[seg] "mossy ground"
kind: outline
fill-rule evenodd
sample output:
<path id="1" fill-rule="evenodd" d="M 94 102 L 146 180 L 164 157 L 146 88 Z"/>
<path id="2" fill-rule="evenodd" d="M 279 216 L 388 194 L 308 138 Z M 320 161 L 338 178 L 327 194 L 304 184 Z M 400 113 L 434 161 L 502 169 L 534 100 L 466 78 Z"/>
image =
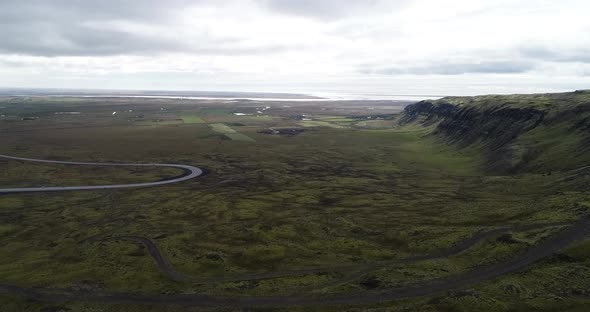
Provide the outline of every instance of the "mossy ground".
<path id="1" fill-rule="evenodd" d="M 234 115 L 234 104 L 155 102 L 150 103 L 99 100 L 4 100 L 5 114 L 16 118 L 0 121 L 0 153 L 34 158 L 59 157 L 75 160 L 182 163 L 205 167 L 212 174 L 180 184 L 144 189 L 67 193 L 4 195 L 0 197 L 0 282 L 30 287 L 55 287 L 148 293 L 194 293 L 267 295 L 366 291 L 365 278 L 378 279 L 380 289 L 451 275 L 488 263 L 498 262 L 522 251 L 551 234 L 554 228 L 509 233 L 514 242 L 507 243 L 496 236 L 483 241 L 464 253 L 446 259 L 427 261 L 409 265 L 391 265 L 339 284 L 340 274 L 303 275 L 269 280 L 204 284 L 171 281 L 161 274 L 144 246 L 129 242 L 91 240 L 105 236 L 134 235 L 152 238 L 176 271 L 214 281 L 216 277 L 323 266 L 358 265 L 438 252 L 481 231 L 508 225 L 574 221 L 588 214 L 590 195 L 587 189 L 576 187 L 586 176 L 553 169 L 551 176 L 544 172 L 495 175 L 482 171 L 482 158 L 475 148 L 459 149 L 429 134 L 430 128 L 411 125 L 400 129 L 388 120 L 370 121 L 335 115 L 316 116 L 302 134 L 290 137 L 258 133 L 263 128 L 296 126 L 301 122 L 282 113 L 263 117 Z M 323 308 L 316 310 L 385 311 L 556 310 L 560 308 L 575 310 L 588 304 L 590 244 L 585 241 L 565 251 L 564 256 L 546 260 L 523 272 L 473 286 L 473 290 L 372 306 Z M 157 169 L 138 172 L 133 168 L 99 169 L 0 161 L 2 186 L 22 186 L 44 184 L 88 184 L 158 179 L 174 173 Z M 76 311 L 178 311 L 177 307 L 164 308 L 86 303 L 40 303 L 9 296 L 1 296 L 2 311 L 37 311 L 61 307 Z M 185 123 L 168 124 L 132 121 L 138 113 L 148 117 L 162 114 L 184 115 Z M 228 127 L 255 141 L 224 140 Z M 548 142 L 547 133 L 531 134 L 539 143 Z M 563 157 L 573 165 L 577 159 L 557 153 L 543 157 Z M 80 111 L 81 115 L 54 115 L 56 111 Z M 22 116 L 39 116 L 38 120 L 26 121 L 17 119 Z M 566 178 L 567 183 L 554 183 Z"/>

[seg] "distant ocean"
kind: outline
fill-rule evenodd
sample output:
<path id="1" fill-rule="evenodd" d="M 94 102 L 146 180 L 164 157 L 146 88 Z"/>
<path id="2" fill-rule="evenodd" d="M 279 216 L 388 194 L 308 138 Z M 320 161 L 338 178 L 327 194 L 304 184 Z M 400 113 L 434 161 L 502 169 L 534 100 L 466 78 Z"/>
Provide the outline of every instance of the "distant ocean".
<path id="1" fill-rule="evenodd" d="M 317 93 L 310 93 L 309 95 L 317 96 L 331 100 L 380 100 L 403 101 L 418 101 L 430 99 L 438 99 L 444 96 L 440 95 L 418 95 L 396 94 L 387 94 L 357 93 L 325 93 L 319 92 Z"/>
<path id="2" fill-rule="evenodd" d="M 264 101 L 280 101 L 303 102 L 342 101 L 392 101 L 415 102 L 428 99 L 437 99 L 443 96 L 431 96 L 409 95 L 327 95 L 309 94 L 321 98 L 300 98 L 278 97 L 228 97 L 184 96 L 156 95 L 82 95 L 50 95 L 57 97 L 101 97 L 110 98 L 114 97 L 131 98 L 152 98 L 181 99 L 212 100 L 221 100 L 234 101 L 241 100 Z"/>
<path id="3" fill-rule="evenodd" d="M 390 94 L 374 93 L 316 92 L 286 93 L 264 92 L 242 92 L 220 91 L 153 91 L 131 90 L 83 90 L 51 89 L 0 89 L 0 95 L 11 96 L 41 96 L 64 97 L 120 97 L 153 98 L 188 99 L 231 100 L 281 101 L 356 101 L 363 100 L 367 101 L 371 100 L 390 101 L 418 101 L 428 99 L 439 99 L 441 95 Z"/>

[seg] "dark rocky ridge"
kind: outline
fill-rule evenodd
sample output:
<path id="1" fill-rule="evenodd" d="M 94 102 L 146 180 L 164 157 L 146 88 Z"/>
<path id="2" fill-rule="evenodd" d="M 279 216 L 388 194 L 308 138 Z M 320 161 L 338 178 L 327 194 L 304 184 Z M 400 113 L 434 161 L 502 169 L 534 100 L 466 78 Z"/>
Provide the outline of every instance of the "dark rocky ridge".
<path id="1" fill-rule="evenodd" d="M 532 108 L 513 108 L 502 106 L 482 109 L 477 107 L 460 107 L 443 101 L 435 104 L 428 101 L 423 101 L 406 107 L 400 123 L 418 121 L 424 125 L 429 125 L 439 122 L 433 133 L 445 136 L 452 142 L 464 147 L 481 141 L 492 149 L 497 149 L 509 143 L 521 134 L 536 127 L 544 120 L 545 112 Z"/>
<path id="2" fill-rule="evenodd" d="M 535 129 L 541 131 L 551 131 L 550 127 L 564 125 L 570 135 L 579 137 L 580 141 L 577 152 L 590 150 L 590 93 L 586 91 L 577 91 L 572 93 L 536 95 L 463 97 L 451 97 L 433 101 L 423 101 L 407 106 L 399 119 L 400 125 L 415 123 L 425 126 L 434 126 L 432 134 L 462 149 L 470 147 L 482 148 L 485 156 L 484 169 L 498 173 L 511 173 L 519 171 L 545 151 L 524 146 L 522 142 L 518 142 L 519 156 L 515 152 L 515 144 L 521 136 Z"/>

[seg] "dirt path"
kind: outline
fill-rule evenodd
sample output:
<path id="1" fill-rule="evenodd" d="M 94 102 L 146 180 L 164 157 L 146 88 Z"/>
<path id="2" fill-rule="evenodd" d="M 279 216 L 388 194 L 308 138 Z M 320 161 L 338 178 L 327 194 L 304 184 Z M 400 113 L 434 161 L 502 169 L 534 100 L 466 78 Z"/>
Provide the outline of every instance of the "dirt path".
<path id="1" fill-rule="evenodd" d="M 150 255 L 156 263 L 161 273 L 168 278 L 175 281 L 190 282 L 205 284 L 245 281 L 262 280 L 327 273 L 344 272 L 344 277 L 319 286 L 321 288 L 338 285 L 351 281 L 367 273 L 381 269 L 390 265 L 401 264 L 409 264 L 422 261 L 440 259 L 445 258 L 462 253 L 476 244 L 492 236 L 505 232 L 513 230 L 519 230 L 521 231 L 569 225 L 568 223 L 544 223 L 542 224 L 534 224 L 522 226 L 504 227 L 481 232 L 475 234 L 471 237 L 447 249 L 427 255 L 414 256 L 409 258 L 375 262 L 363 264 L 357 264 L 341 266 L 304 268 L 295 270 L 288 270 L 268 272 L 247 273 L 239 274 L 232 276 L 214 276 L 206 278 L 198 277 L 176 271 L 168 262 L 162 254 L 154 241 L 148 238 L 139 236 L 117 236 L 100 239 L 93 239 L 93 241 L 118 240 L 138 242 L 144 245 L 147 249 Z"/>
<path id="2" fill-rule="evenodd" d="M 418 283 L 399 288 L 376 291 L 370 291 L 351 294 L 340 294 L 320 296 L 306 296 L 302 295 L 292 296 L 221 296 L 193 294 L 171 295 L 104 292 L 85 292 L 61 289 L 26 288 L 12 285 L 0 284 L 0 293 L 17 295 L 36 300 L 45 301 L 88 301 L 104 303 L 120 303 L 150 305 L 172 305 L 214 307 L 251 307 L 255 306 L 276 307 L 304 306 L 343 305 L 374 304 L 404 298 L 433 295 L 470 286 L 477 283 L 495 278 L 499 276 L 523 269 L 537 261 L 550 255 L 573 243 L 588 237 L 590 233 L 590 218 L 569 227 L 508 261 L 485 266 L 453 276 Z"/>

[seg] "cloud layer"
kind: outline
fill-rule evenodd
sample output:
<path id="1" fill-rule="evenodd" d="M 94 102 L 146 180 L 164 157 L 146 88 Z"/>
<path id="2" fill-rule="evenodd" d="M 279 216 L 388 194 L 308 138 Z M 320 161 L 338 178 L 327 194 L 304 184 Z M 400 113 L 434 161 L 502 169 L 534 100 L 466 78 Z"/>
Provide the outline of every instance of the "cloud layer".
<path id="1" fill-rule="evenodd" d="M 451 0 L 442 2 L 434 0 L 368 1 L 338 0 L 231 0 L 225 1 L 203 0 L 127 0 L 78 1 L 72 0 L 0 1 L 0 86 L 10 87 L 135 88 L 202 89 L 304 92 L 355 88 L 355 92 L 381 92 L 396 93 L 441 91 L 472 93 L 560 90 L 590 86 L 590 21 L 586 16 L 590 6 L 587 1 L 509 0 Z"/>

